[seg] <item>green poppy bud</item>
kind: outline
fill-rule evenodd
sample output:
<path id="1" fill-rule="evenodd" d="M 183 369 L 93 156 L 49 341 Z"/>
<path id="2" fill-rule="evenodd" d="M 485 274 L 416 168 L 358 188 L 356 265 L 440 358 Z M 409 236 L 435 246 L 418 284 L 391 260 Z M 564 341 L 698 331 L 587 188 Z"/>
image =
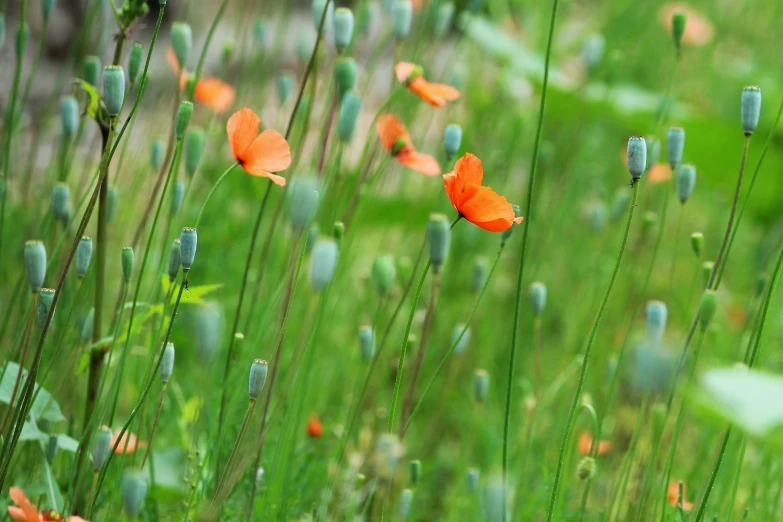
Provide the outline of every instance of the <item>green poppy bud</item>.
<path id="1" fill-rule="evenodd" d="M 414 495 L 412 490 L 407 488 L 402 491 L 400 498 L 399 505 L 399 516 L 401 520 L 406 520 L 409 515 Z"/>
<path id="2" fill-rule="evenodd" d="M 332 279 L 337 263 L 339 254 L 339 250 L 336 240 L 329 238 L 320 238 L 314 245 L 312 253 L 310 274 L 311 276 L 311 283 L 315 291 L 320 291 L 324 289 Z"/>
<path id="3" fill-rule="evenodd" d="M 221 60 L 224 65 L 229 64 L 234 55 L 236 46 L 236 41 L 232 38 L 226 38 L 223 42 L 221 50 Z"/>
<path id="4" fill-rule="evenodd" d="M 421 462 L 418 458 L 410 462 L 410 482 L 414 485 L 418 483 L 420 479 L 421 473 Z"/>
<path id="5" fill-rule="evenodd" d="M 113 220 L 117 210 L 119 195 L 119 191 L 116 186 L 112 186 L 108 188 L 107 195 L 107 210 L 106 214 L 107 220 L 110 224 Z"/>
<path id="6" fill-rule="evenodd" d="M 103 84 L 104 100 L 106 108 L 110 117 L 117 117 L 121 110 L 124 101 L 125 91 L 125 77 L 123 69 L 119 66 L 105 66 L 103 74 Z"/>
<path id="7" fill-rule="evenodd" d="M 276 81 L 278 97 L 280 105 L 282 105 L 286 103 L 296 82 L 296 76 L 290 71 L 282 71 L 277 77 L 277 81 Z"/>
<path id="8" fill-rule="evenodd" d="M 341 57 L 336 60 L 334 67 L 334 72 L 336 85 L 338 96 L 338 100 L 341 100 L 346 93 L 354 88 L 356 83 L 356 63 L 354 59 L 349 57 Z"/>
<path id="9" fill-rule="evenodd" d="M 120 484 L 122 500 L 126 515 L 131 519 L 135 518 L 139 511 L 143 503 L 147 493 L 147 487 L 146 480 L 142 474 L 137 472 L 127 472 L 122 476 Z"/>
<path id="10" fill-rule="evenodd" d="M 677 184 L 678 195 L 681 202 L 683 204 L 688 200 L 694 191 L 696 179 L 696 169 L 691 165 L 682 165 L 677 168 L 676 182 Z"/>
<path id="11" fill-rule="evenodd" d="M 46 251 L 43 241 L 32 240 L 25 243 L 24 256 L 25 267 L 30 286 L 33 293 L 39 292 L 43 284 L 46 275 L 47 257 Z"/>
<path id="12" fill-rule="evenodd" d="M 357 27 L 356 31 L 358 35 L 363 36 L 368 35 L 372 27 L 373 20 L 375 15 L 375 4 L 370 1 L 364 1 L 359 7 L 357 19 Z"/>
<path id="13" fill-rule="evenodd" d="M 596 470 L 596 463 L 594 458 L 588 456 L 584 456 L 579 462 L 577 468 L 577 477 L 581 480 L 585 481 L 590 480 L 595 476 Z"/>
<path id="14" fill-rule="evenodd" d="M 112 433 L 110 429 L 104 426 L 97 431 L 93 440 L 92 451 L 93 469 L 96 471 L 100 470 L 108 459 L 111 449 Z"/>
<path id="15" fill-rule="evenodd" d="M 184 144 L 185 154 L 185 164 L 186 172 L 191 178 L 195 173 L 202 158 L 205 146 L 205 132 L 199 127 L 195 127 L 188 129 L 185 138 Z"/>
<path id="16" fill-rule="evenodd" d="M 256 46 L 263 48 L 266 44 L 268 34 L 269 30 L 269 22 L 263 19 L 255 19 L 253 26 L 253 38 Z"/>
<path id="17" fill-rule="evenodd" d="M 182 230 L 180 238 L 180 244 L 181 264 L 184 271 L 190 270 L 195 258 L 197 243 L 197 231 L 195 228 L 185 227 Z"/>
<path id="18" fill-rule="evenodd" d="M 84 58 L 83 67 L 83 78 L 85 82 L 92 86 L 97 88 L 101 67 L 101 62 L 99 57 L 90 55 Z"/>
<path id="19" fill-rule="evenodd" d="M 178 110 L 176 122 L 176 140 L 183 140 L 193 112 L 193 103 L 184 100 L 180 105 Z"/>
<path id="20" fill-rule="evenodd" d="M 469 492 L 473 492 L 477 489 L 480 476 L 480 471 L 475 468 L 471 468 L 467 470 L 466 477 L 466 482 L 467 488 Z"/>
<path id="21" fill-rule="evenodd" d="M 474 374 L 473 384 L 474 394 L 474 399 L 478 404 L 483 404 L 486 398 L 489 382 L 489 375 L 484 369 L 477 369 Z"/>
<path id="22" fill-rule="evenodd" d="M 44 288 L 40 290 L 37 306 L 37 320 L 40 328 L 43 329 L 47 317 L 54 299 L 55 294 L 55 290 L 50 288 Z M 55 316 L 52 313 L 52 318 Z"/>
<path id="23" fill-rule="evenodd" d="M 669 163 L 672 169 L 676 169 L 682 159 L 684 149 L 685 133 L 684 129 L 678 127 L 674 127 L 669 129 L 667 136 L 667 154 Z"/>
<path id="24" fill-rule="evenodd" d="M 461 323 L 456 325 L 452 331 L 451 341 L 451 345 L 453 348 L 453 353 L 460 354 L 466 350 L 470 341 L 471 335 L 471 330 L 463 323 Z"/>
<path id="25" fill-rule="evenodd" d="M 513 233 L 513 231 L 517 226 L 517 222 L 512 222 L 512 226 L 507 229 L 501 233 L 501 246 L 504 246 Z M 514 204 L 512 206 L 516 217 L 521 217 L 521 209 L 518 205 Z"/>
<path id="26" fill-rule="evenodd" d="M 93 335 L 94 329 L 94 308 L 91 308 L 86 318 L 82 327 L 81 336 L 81 341 L 82 345 L 87 345 L 90 341 Z"/>
<path id="27" fill-rule="evenodd" d="M 447 159 L 450 160 L 456 155 L 460 148 L 463 134 L 461 126 L 457 124 L 450 124 L 446 126 L 444 133 L 444 148 Z"/>
<path id="28" fill-rule="evenodd" d="M 667 319 L 667 308 L 665 303 L 661 301 L 651 301 L 647 303 L 646 312 L 646 327 L 648 340 L 659 342 L 662 340 L 665 331 Z"/>
<path id="29" fill-rule="evenodd" d="M 450 244 L 451 234 L 450 225 L 445 215 L 441 214 L 431 214 L 428 223 L 426 232 L 430 261 L 434 273 L 438 274 L 441 270 L 447 256 Z"/>
<path id="30" fill-rule="evenodd" d="M 139 73 L 144 55 L 144 47 L 139 43 L 134 43 L 130 50 L 128 58 L 128 76 L 131 83 L 135 82 Z"/>
<path id="31" fill-rule="evenodd" d="M 373 263 L 371 272 L 372 280 L 380 297 L 384 297 L 388 295 L 393 286 L 396 276 L 396 270 L 394 256 L 385 254 L 376 257 Z"/>
<path id="32" fill-rule="evenodd" d="M 643 137 L 634 136 L 634 137 L 629 138 L 627 150 L 627 159 L 628 169 L 634 180 L 640 179 L 646 168 L 646 143 Z"/>
<path id="33" fill-rule="evenodd" d="M 320 230 L 317 223 L 313 223 L 310 227 L 308 231 L 307 242 L 305 246 L 306 252 L 308 254 L 310 253 L 316 241 L 320 234 Z"/>
<path id="34" fill-rule="evenodd" d="M 56 219 L 66 224 L 65 218 L 67 218 L 70 199 L 70 190 L 67 184 L 63 183 L 57 183 L 52 190 L 52 211 Z"/>
<path id="35" fill-rule="evenodd" d="M 717 310 L 717 295 L 715 291 L 711 290 L 706 290 L 702 297 L 701 303 L 699 309 L 699 322 L 702 333 L 706 330 L 714 317 Z"/>
<path id="36" fill-rule="evenodd" d="M 339 8 L 335 10 L 334 17 L 334 41 L 337 51 L 341 53 L 350 45 L 352 39 L 354 28 L 354 16 L 352 11 L 347 8 Z"/>
<path id="37" fill-rule="evenodd" d="M 710 261 L 704 261 L 701 266 L 703 283 L 705 287 L 709 282 L 710 278 L 711 278 L 714 267 L 714 262 Z"/>
<path id="38" fill-rule="evenodd" d="M 312 12 L 314 27 L 317 32 L 320 28 L 323 21 L 323 33 L 324 35 L 333 24 L 334 8 L 334 1 L 329 2 L 328 0 L 313 0 L 312 5 Z M 327 1 L 329 5 L 327 6 Z"/>
<path id="39" fill-rule="evenodd" d="M 399 41 L 404 40 L 410 32 L 413 15 L 413 9 L 411 0 L 396 0 L 392 9 L 392 27 L 395 38 Z"/>
<path id="40" fill-rule="evenodd" d="M 334 239 L 338 242 L 338 248 L 341 244 L 344 237 L 345 231 L 345 225 L 342 221 L 338 221 L 334 223 L 333 230 L 333 235 Z"/>
<path id="41" fill-rule="evenodd" d="M 365 325 L 360 327 L 359 331 L 359 335 L 360 352 L 362 360 L 366 363 L 371 362 L 375 353 L 375 335 L 373 329 L 369 326 Z"/>
<path id="42" fill-rule="evenodd" d="M 503 481 L 499 476 L 495 475 L 490 477 L 485 486 L 483 493 L 484 520 L 487 522 L 499 522 L 504 519 L 503 515 L 507 510 L 507 497 Z"/>
<path id="43" fill-rule="evenodd" d="M 453 2 L 444 2 L 439 5 L 435 14 L 433 29 L 434 34 L 438 38 L 442 38 L 447 34 L 451 27 L 455 8 Z"/>
<path id="44" fill-rule="evenodd" d="M 687 22 L 687 13 L 680 11 L 678 11 L 672 14 L 672 35 L 675 45 L 678 50 L 680 49 L 684 34 Z"/>
<path id="45" fill-rule="evenodd" d="M 152 143 L 150 161 L 151 165 L 154 170 L 159 170 L 162 164 L 165 152 L 165 143 L 161 140 L 157 140 Z"/>
<path id="46" fill-rule="evenodd" d="M 93 249 L 93 242 L 90 237 L 84 236 L 81 239 L 77 247 L 75 258 L 75 268 L 78 278 L 80 279 L 84 278 L 89 266 L 91 260 Z"/>
<path id="47" fill-rule="evenodd" d="M 175 184 L 172 195 L 171 211 L 172 215 L 175 215 L 181 207 L 184 198 L 185 188 L 185 183 L 179 179 Z"/>
<path id="48" fill-rule="evenodd" d="M 191 28 L 189 24 L 182 22 L 175 22 L 171 24 L 170 35 L 170 43 L 176 55 L 180 68 L 185 68 L 192 48 L 193 41 Z"/>
<path id="49" fill-rule="evenodd" d="M 79 117 L 79 107 L 78 102 L 74 96 L 69 95 L 61 97 L 60 101 L 60 110 L 61 122 L 64 135 L 69 138 L 73 136 L 77 130 Z"/>
<path id="50" fill-rule="evenodd" d="M 175 281 L 179 272 L 181 265 L 181 250 L 180 239 L 178 238 L 173 241 L 173 243 L 169 254 L 168 267 L 168 275 L 171 282 Z"/>
<path id="51" fill-rule="evenodd" d="M 341 141 L 346 142 L 350 142 L 355 130 L 358 117 L 361 107 L 361 98 L 352 92 L 347 92 L 342 96 L 338 118 L 338 135 Z"/>
<path id="52" fill-rule="evenodd" d="M 252 362 L 249 377 L 249 398 L 252 402 L 259 396 L 263 389 L 267 378 L 268 370 L 268 364 L 266 360 L 256 359 Z"/>
<path id="53" fill-rule="evenodd" d="M 132 247 L 125 247 L 122 249 L 121 258 L 122 268 L 124 279 L 126 283 L 130 281 L 132 275 L 134 263 L 134 252 Z"/>
<path id="54" fill-rule="evenodd" d="M 167 342 L 166 346 L 165 346 L 160 366 L 160 375 L 162 383 L 168 383 L 171 377 L 175 360 L 175 350 L 173 342 Z"/>
<path id="55" fill-rule="evenodd" d="M 50 435 L 47 443 L 46 452 L 46 456 L 47 462 L 51 465 L 55 460 L 58 449 L 58 437 L 54 435 Z"/>
<path id="56" fill-rule="evenodd" d="M 751 136 L 758 124 L 760 113 L 762 97 L 760 88 L 756 86 L 748 86 L 743 88 L 741 99 L 741 119 L 743 130 L 746 136 Z"/>
<path id="57" fill-rule="evenodd" d="M 29 25 L 25 22 L 20 24 L 17 32 L 16 43 L 16 58 L 18 62 L 22 61 L 29 37 Z"/>
<path id="58" fill-rule="evenodd" d="M 535 282 L 530 285 L 529 294 L 532 309 L 534 316 L 540 316 L 543 312 L 546 306 L 547 296 L 547 287 L 542 282 Z"/>
<path id="59" fill-rule="evenodd" d="M 308 227 L 315 217 L 318 209 L 319 197 L 319 185 L 317 179 L 313 176 L 306 175 L 294 177 L 289 184 L 287 199 L 289 215 L 293 230 L 298 233 L 301 233 Z"/>

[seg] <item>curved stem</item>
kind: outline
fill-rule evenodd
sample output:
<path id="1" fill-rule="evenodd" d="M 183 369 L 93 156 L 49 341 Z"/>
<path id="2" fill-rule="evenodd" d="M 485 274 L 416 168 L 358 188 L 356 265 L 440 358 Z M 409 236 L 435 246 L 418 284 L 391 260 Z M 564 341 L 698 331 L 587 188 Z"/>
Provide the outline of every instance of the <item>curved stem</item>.
<path id="1" fill-rule="evenodd" d="M 242 440 L 256 403 L 255 399 L 250 399 L 240 430 L 231 452 L 225 468 L 217 484 L 215 495 L 216 499 L 224 484 L 235 458 Z"/>
<path id="2" fill-rule="evenodd" d="M 215 32 L 217 26 L 220 21 L 227 6 L 229 0 L 223 0 L 210 27 L 204 44 L 200 54 L 195 73 L 195 80 L 191 85 L 188 95 L 189 99 L 193 100 L 196 82 L 200 79 L 207 52 Z"/>
<path id="3" fill-rule="evenodd" d="M 24 364 L 29 346 L 32 332 L 33 323 L 37 314 L 37 308 L 39 297 L 39 292 L 35 291 L 33 295 L 30 315 L 29 314 L 19 361 L 19 367 L 10 398 L 7 411 L 0 426 L 0 433 L 4 433 L 12 412 L 14 403 L 24 372 Z"/>
<path id="4" fill-rule="evenodd" d="M 201 219 L 208 202 L 217 188 L 223 181 L 231 171 L 239 165 L 239 161 L 235 161 L 223 173 L 212 187 L 209 192 L 203 203 L 196 220 L 194 228 L 198 229 L 200 224 Z M 267 189 L 268 194 L 269 189 Z"/>
<path id="5" fill-rule="evenodd" d="M 160 397 L 157 408 L 152 428 L 150 433 L 146 451 L 142 461 L 141 468 L 143 471 L 146 461 L 150 454 L 156 429 L 159 419 L 167 387 L 167 383 L 165 381 L 162 385 Z"/>

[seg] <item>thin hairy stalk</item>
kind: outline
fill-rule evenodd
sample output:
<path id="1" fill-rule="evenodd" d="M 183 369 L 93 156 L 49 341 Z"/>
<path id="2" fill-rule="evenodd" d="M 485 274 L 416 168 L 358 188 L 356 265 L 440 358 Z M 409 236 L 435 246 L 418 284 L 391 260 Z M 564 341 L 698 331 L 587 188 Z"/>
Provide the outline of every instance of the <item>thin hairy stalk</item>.
<path id="1" fill-rule="evenodd" d="M 194 228 L 198 229 L 205 209 L 214 192 L 227 176 L 231 172 L 240 164 L 238 161 L 235 161 L 224 171 L 212 187 L 209 192 L 203 203 L 196 220 Z M 264 197 L 267 198 L 270 188 L 268 186 L 267 191 Z M 271 187 L 271 180 L 270 185 Z"/>
<path id="2" fill-rule="evenodd" d="M 188 99 L 192 102 L 196 83 L 201 77 L 205 58 L 215 32 L 216 28 L 220 21 L 228 4 L 229 0 L 223 0 L 211 24 L 207 34 L 207 37 L 202 48 L 195 73 L 195 81 L 191 83 L 191 86 L 188 93 Z"/>
<path id="3" fill-rule="evenodd" d="M 146 451 L 141 464 L 141 469 L 143 470 L 148 457 L 149 457 L 153 443 L 154 437 L 158 423 L 167 387 L 167 383 L 164 382 L 162 385 L 159 402 L 158 403 L 154 420 L 152 428 L 150 433 Z"/>
<path id="4" fill-rule="evenodd" d="M 238 435 L 231 452 L 225 468 L 216 486 L 215 499 L 221 492 L 222 488 L 235 460 L 237 452 L 243 438 L 252 415 L 256 402 L 254 399 L 250 399 L 241 427 Z M 214 498 L 213 500 L 213 507 L 214 505 Z"/>

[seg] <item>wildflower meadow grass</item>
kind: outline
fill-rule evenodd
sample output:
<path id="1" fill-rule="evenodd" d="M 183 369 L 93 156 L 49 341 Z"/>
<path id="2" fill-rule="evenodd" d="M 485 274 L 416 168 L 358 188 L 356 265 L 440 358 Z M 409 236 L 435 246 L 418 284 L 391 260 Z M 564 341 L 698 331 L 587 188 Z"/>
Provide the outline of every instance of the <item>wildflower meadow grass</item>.
<path id="1" fill-rule="evenodd" d="M 757 1 L 684 3 L 487 0 L 222 0 L 183 3 L 177 0 L 0 0 L 0 416 L 0 520 L 291 521 L 771 521 L 783 519 L 783 317 L 777 291 L 783 258 L 780 118 L 783 108 L 778 42 L 781 6 Z"/>

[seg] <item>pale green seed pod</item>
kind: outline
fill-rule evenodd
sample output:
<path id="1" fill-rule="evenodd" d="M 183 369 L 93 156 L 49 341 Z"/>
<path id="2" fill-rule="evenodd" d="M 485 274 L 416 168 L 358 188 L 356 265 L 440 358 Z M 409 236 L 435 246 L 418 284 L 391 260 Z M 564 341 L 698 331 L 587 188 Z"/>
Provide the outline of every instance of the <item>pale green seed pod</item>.
<path id="1" fill-rule="evenodd" d="M 683 205 L 690 197 L 695 189 L 696 175 L 696 169 L 691 165 L 682 165 L 677 168 L 676 182 L 679 199 Z"/>
<path id="2" fill-rule="evenodd" d="M 606 45 L 605 38 L 600 34 L 590 34 L 585 40 L 582 48 L 581 57 L 585 67 L 589 71 L 594 71 L 601 62 L 604 56 Z"/>
<path id="3" fill-rule="evenodd" d="M 94 329 L 94 308 L 91 308 L 86 318 L 82 327 L 81 336 L 81 341 L 82 345 L 87 345 L 90 341 L 93 335 Z"/>
<path id="4" fill-rule="evenodd" d="M 304 32 L 299 34 L 296 46 L 296 53 L 298 61 L 303 64 L 306 64 L 309 60 L 314 50 L 316 43 L 314 34 Z"/>
<path id="5" fill-rule="evenodd" d="M 584 456 L 579 462 L 577 468 L 577 476 L 580 480 L 584 481 L 591 480 L 595 476 L 596 470 L 596 463 L 594 458 L 588 456 Z"/>
<path id="6" fill-rule="evenodd" d="M 685 137 L 685 133 L 684 128 L 674 127 L 669 129 L 667 136 L 667 154 L 669 165 L 673 170 L 677 168 L 682 159 L 684 149 Z"/>
<path id="7" fill-rule="evenodd" d="M 678 11 L 672 14 L 672 35 L 675 45 L 678 50 L 681 48 L 681 44 L 683 39 L 687 22 L 687 13 L 680 11 Z"/>
<path id="8" fill-rule="evenodd" d="M 335 79 L 338 97 L 338 100 L 342 100 L 343 96 L 354 88 L 356 84 L 356 60 L 350 57 L 340 57 L 335 61 L 334 70 Z"/>
<path id="9" fill-rule="evenodd" d="M 456 325 L 452 331 L 451 342 L 451 346 L 454 347 L 453 353 L 458 354 L 464 353 L 469 344 L 471 336 L 471 330 L 463 323 L 461 323 Z"/>
<path id="10" fill-rule="evenodd" d="M 193 112 L 193 103 L 184 100 L 180 105 L 178 110 L 176 122 L 176 140 L 183 140 Z"/>
<path id="11" fill-rule="evenodd" d="M 152 143 L 151 149 L 150 164 L 154 170 L 159 170 L 161 167 L 163 162 L 165 151 L 165 143 L 161 140 L 157 140 Z"/>
<path id="12" fill-rule="evenodd" d="M 187 130 L 184 141 L 185 163 L 186 172 L 191 179 L 198 168 L 202 158 L 205 147 L 205 131 L 200 127 L 195 126 Z"/>
<path id="13" fill-rule="evenodd" d="M 316 242 L 313 248 L 311 262 L 311 268 L 310 272 L 311 278 L 311 283 L 315 291 L 320 291 L 324 289 L 332 279 L 337 263 L 339 255 L 339 248 L 337 242 L 331 238 L 320 238 Z"/>
<path id="14" fill-rule="evenodd" d="M 547 289 L 546 285 L 540 282 L 535 282 L 530 285 L 529 294 L 532 309 L 535 317 L 540 316 L 545 309 L 547 300 Z"/>
<path id="15" fill-rule="evenodd" d="M 408 518 L 413 500 L 414 495 L 411 489 L 406 488 L 402 492 L 400 497 L 399 506 L 399 515 L 401 520 L 405 520 Z"/>
<path id="16" fill-rule="evenodd" d="M 175 184 L 172 195 L 171 214 L 174 215 L 178 212 L 182 205 L 184 197 L 185 189 L 185 183 L 179 179 Z"/>
<path id="17" fill-rule="evenodd" d="M 413 15 L 413 8 L 411 0 L 396 0 L 392 8 L 392 27 L 395 38 L 399 41 L 404 40 L 410 32 Z"/>
<path id="18" fill-rule="evenodd" d="M 333 19 L 335 10 L 334 7 L 335 1 L 328 2 L 328 0 L 313 0 L 312 5 L 312 14 L 314 27 L 317 32 L 320 28 L 323 21 L 323 34 L 327 33 L 329 28 L 333 26 Z M 327 1 L 329 5 L 327 9 Z"/>
<path id="19" fill-rule="evenodd" d="M 288 212 L 293 230 L 298 233 L 302 233 L 311 223 L 314 219 L 317 213 L 319 201 L 319 185 L 318 181 L 313 175 L 296 176 L 289 184 L 287 199 Z"/>
<path id="20" fill-rule="evenodd" d="M 160 367 L 160 375 L 162 383 L 168 383 L 171 377 L 175 360 L 175 350 L 173 342 L 167 342 L 162 357 Z"/>
<path id="21" fill-rule="evenodd" d="M 128 58 L 128 75 L 129 81 L 133 84 L 136 80 L 140 71 L 142 62 L 144 55 L 144 47 L 139 43 L 134 43 L 130 50 Z"/>
<path id="22" fill-rule="evenodd" d="M 265 48 L 267 40 L 269 31 L 269 21 L 262 19 L 256 19 L 253 24 L 253 37 L 255 45 L 260 48 Z"/>
<path id="23" fill-rule="evenodd" d="M 699 309 L 699 322 L 702 333 L 706 330 L 714 317 L 717 310 L 717 303 L 718 301 L 716 292 L 712 290 L 706 290 L 703 295 Z"/>
<path id="24" fill-rule="evenodd" d="M 471 281 L 471 289 L 474 294 L 478 294 L 484 286 L 487 280 L 488 274 L 487 262 L 486 258 L 480 256 L 476 258 L 473 267 Z"/>
<path id="25" fill-rule="evenodd" d="M 180 269 L 181 265 L 181 254 L 180 239 L 176 238 L 173 243 L 169 254 L 168 267 L 168 273 L 169 279 L 172 283 L 176 279 Z"/>
<path id="26" fill-rule="evenodd" d="M 342 96 L 338 118 L 338 136 L 342 142 L 350 142 L 354 134 L 358 117 L 361 107 L 361 98 L 352 92 L 347 92 Z"/>
<path id="27" fill-rule="evenodd" d="M 121 493 L 123 505 L 126 515 L 132 519 L 138 514 L 145 499 L 147 492 L 147 487 L 146 480 L 141 473 L 133 472 L 126 472 L 121 479 Z"/>
<path id="28" fill-rule="evenodd" d="M 365 325 L 360 327 L 358 336 L 359 338 L 360 350 L 362 361 L 366 363 L 371 362 L 375 353 L 375 335 L 373 329 L 369 326 Z"/>
<path id="29" fill-rule="evenodd" d="M 334 43 L 338 52 L 341 53 L 350 45 L 353 35 L 354 29 L 354 16 L 352 11 L 347 8 L 339 8 L 335 10 L 334 17 Z"/>
<path id="30" fill-rule="evenodd" d="M 228 65 L 235 54 L 236 44 L 235 40 L 232 38 L 226 38 L 223 42 L 221 49 L 221 60 L 224 65 Z"/>
<path id="31" fill-rule="evenodd" d="M 97 88 L 101 69 L 101 62 L 99 57 L 90 55 L 84 58 L 83 67 L 83 79 L 90 85 Z"/>
<path id="32" fill-rule="evenodd" d="M 511 236 L 514 230 L 518 225 L 516 222 L 512 222 L 512 226 L 507 229 L 501 233 L 501 246 L 505 246 L 506 243 Z M 518 205 L 514 204 L 512 206 L 516 217 L 521 217 L 521 209 Z"/>
<path id="33" fill-rule="evenodd" d="M 634 180 L 640 179 L 646 168 L 647 159 L 646 158 L 646 142 L 643 137 L 634 136 L 629 138 L 627 150 L 627 159 L 628 169 Z"/>
<path id="34" fill-rule="evenodd" d="M 376 257 L 373 263 L 371 273 L 371 277 L 375 287 L 380 297 L 387 297 L 392 288 L 396 277 L 396 267 L 393 255 L 383 254 Z"/>
<path id="35" fill-rule="evenodd" d="M 132 275 L 134 263 L 134 252 L 132 247 L 123 247 L 121 255 L 121 260 L 123 276 L 126 283 L 130 281 Z"/>
<path id="36" fill-rule="evenodd" d="M 115 216 L 118 205 L 119 195 L 119 190 L 116 186 L 112 186 L 108 188 L 107 195 L 107 212 L 106 214 L 107 220 L 110 224 L 112 222 Z"/>
<path id="37" fill-rule="evenodd" d="M 372 28 L 374 17 L 375 19 L 375 4 L 370 1 L 365 1 L 360 4 L 357 17 L 357 24 L 356 33 L 360 36 L 364 36 L 368 35 Z"/>
<path id="38" fill-rule="evenodd" d="M 55 295 L 55 290 L 50 288 L 42 288 L 39 294 L 39 297 L 37 305 L 37 320 L 40 328 L 43 329 L 46 318 L 51 308 Z M 51 317 L 54 318 L 54 312 Z"/>
<path id="39" fill-rule="evenodd" d="M 93 463 L 93 469 L 96 471 L 100 470 L 104 465 L 108 459 L 111 449 L 112 431 L 105 426 L 98 429 L 94 437 L 91 454 Z"/>
<path id="40" fill-rule="evenodd" d="M 710 261 L 704 261 L 701 266 L 703 285 L 705 286 L 708 284 L 713 272 L 714 268 L 714 262 Z"/>
<path id="41" fill-rule="evenodd" d="M 25 51 L 29 38 L 29 33 L 30 31 L 29 26 L 26 22 L 22 22 L 17 30 L 16 41 L 16 56 L 17 62 L 21 62 L 23 60 Z"/>
<path id="42" fill-rule="evenodd" d="M 489 376 L 485 369 L 477 369 L 474 373 L 473 383 L 474 399 L 478 404 L 483 404 L 487 395 L 489 383 Z"/>
<path id="43" fill-rule="evenodd" d="M 46 451 L 46 456 L 47 462 L 51 465 L 54 461 L 56 457 L 59 446 L 58 437 L 54 435 L 50 435 L 47 442 Z"/>
<path id="44" fill-rule="evenodd" d="M 53 187 L 51 200 L 52 204 L 52 211 L 55 218 L 62 223 L 66 223 L 65 219 L 68 215 L 68 211 L 70 204 L 70 190 L 67 184 L 63 183 L 58 183 Z"/>
<path id="45" fill-rule="evenodd" d="M 79 107 L 78 102 L 74 96 L 69 95 L 61 97 L 60 101 L 60 114 L 63 133 L 67 138 L 72 137 L 76 132 L 78 126 L 79 114 Z"/>
<path id="46" fill-rule="evenodd" d="M 438 274 L 441 270 L 448 254 L 450 244 L 451 234 L 450 225 L 445 215 L 441 214 L 431 214 L 428 222 L 426 235 L 430 261 L 434 273 Z"/>
<path id="47" fill-rule="evenodd" d="M 267 378 L 268 370 L 268 365 L 267 361 L 259 359 L 255 359 L 251 365 L 249 377 L 249 399 L 253 401 L 260 395 L 264 387 Z"/>
<path id="48" fill-rule="evenodd" d="M 296 78 L 293 72 L 289 71 L 282 71 L 277 77 L 276 82 L 278 98 L 280 105 L 284 105 L 288 99 L 296 82 Z"/>
<path id="49" fill-rule="evenodd" d="M 103 84 L 104 100 L 109 116 L 113 118 L 118 116 L 122 108 L 125 94 L 125 75 L 122 67 L 112 65 L 104 67 L 103 76 Z"/>
<path id="50" fill-rule="evenodd" d="M 83 279 L 89 267 L 93 251 L 93 242 L 91 238 L 86 236 L 83 236 L 78 244 L 75 256 L 75 268 L 78 279 Z"/>
<path id="51" fill-rule="evenodd" d="M 486 522 L 500 522 L 504 519 L 504 515 L 507 511 L 507 496 L 505 492 L 503 480 L 498 476 L 491 476 L 486 483 L 484 493 L 484 500 L 483 504 L 484 508 Z"/>
<path id="52" fill-rule="evenodd" d="M 667 308 L 665 303 L 661 301 L 657 301 L 653 300 L 648 302 L 646 309 L 646 326 L 647 336 L 649 340 L 656 342 L 662 341 L 666 326 L 667 320 Z"/>
<path id="53" fill-rule="evenodd" d="M 451 2 L 444 2 L 439 5 L 435 14 L 433 29 L 434 35 L 438 38 L 443 38 L 447 34 L 451 27 L 455 10 L 454 4 Z"/>
<path id="54" fill-rule="evenodd" d="M 25 242 L 24 257 L 25 266 L 29 284 L 33 293 L 39 292 L 45 279 L 47 262 L 47 256 L 45 247 L 43 241 L 34 240 Z"/>
<path id="55" fill-rule="evenodd" d="M 195 258 L 197 243 L 197 231 L 195 228 L 185 227 L 182 230 L 180 238 L 180 244 L 181 264 L 184 271 L 190 270 Z"/>
<path id="56" fill-rule="evenodd" d="M 450 160 L 457 154 L 461 146 L 463 132 L 461 126 L 457 124 L 450 124 L 446 126 L 444 133 L 444 148 L 447 159 Z"/>
<path id="57" fill-rule="evenodd" d="M 480 471 L 475 468 L 468 468 L 466 475 L 466 482 L 467 488 L 469 492 L 473 492 L 477 489 L 480 476 Z"/>
<path id="58" fill-rule="evenodd" d="M 743 130 L 746 136 L 751 136 L 758 124 L 760 113 L 762 99 L 760 87 L 754 86 L 748 86 L 743 88 L 741 99 L 741 119 Z"/>
<path id="59" fill-rule="evenodd" d="M 175 22 L 171 24 L 170 35 L 170 43 L 176 55 L 179 64 L 181 68 L 185 68 L 192 48 L 193 41 L 191 28 L 189 24 L 182 22 Z"/>
<path id="60" fill-rule="evenodd" d="M 422 466 L 420 459 L 415 459 L 410 462 L 410 482 L 413 486 L 418 483 L 420 479 Z"/>

